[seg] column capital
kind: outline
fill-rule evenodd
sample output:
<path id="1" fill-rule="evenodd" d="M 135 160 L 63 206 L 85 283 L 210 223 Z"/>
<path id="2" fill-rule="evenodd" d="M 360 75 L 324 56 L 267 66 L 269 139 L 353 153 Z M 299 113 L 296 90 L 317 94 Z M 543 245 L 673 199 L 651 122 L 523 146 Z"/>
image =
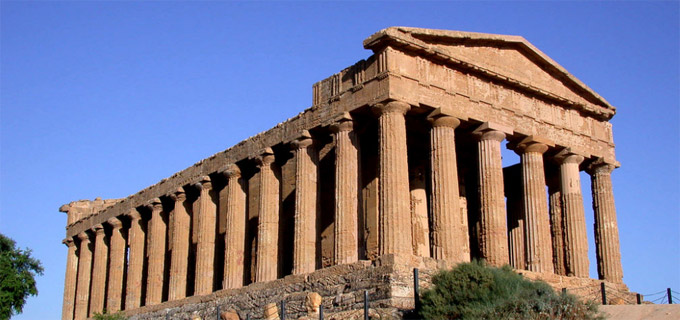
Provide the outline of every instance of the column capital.
<path id="1" fill-rule="evenodd" d="M 182 201 L 186 200 L 186 196 L 185 191 L 183 187 L 178 187 L 175 192 L 170 195 L 170 198 L 174 201 Z"/>
<path id="2" fill-rule="evenodd" d="M 83 231 L 77 235 L 77 238 L 82 242 L 90 242 L 89 233 L 88 235 L 87 231 Z"/>
<path id="3" fill-rule="evenodd" d="M 509 144 L 508 147 L 513 149 L 516 153 L 520 155 L 526 153 L 538 153 L 543 154 L 548 150 L 550 146 L 554 146 L 553 142 L 545 138 L 538 136 L 529 136 L 514 144 Z"/>
<path id="4" fill-rule="evenodd" d="M 554 156 L 554 160 L 559 164 L 575 163 L 575 164 L 579 165 L 584 160 L 584 156 L 581 155 L 573 152 L 570 148 L 566 148 L 562 150 L 559 153 Z"/>
<path id="5" fill-rule="evenodd" d="M 109 219 L 108 218 L 107 223 L 113 227 L 113 229 L 120 229 L 122 226 L 122 221 L 116 217 L 113 217 Z"/>
<path id="6" fill-rule="evenodd" d="M 212 183 L 210 177 L 206 175 L 201 177 L 198 182 L 194 183 L 193 186 L 200 191 L 200 190 L 204 189 L 208 189 L 208 190 L 212 188 Z"/>
<path id="7" fill-rule="evenodd" d="M 598 174 L 610 174 L 614 169 L 618 167 L 616 163 L 611 163 L 607 161 L 603 158 L 598 158 L 586 166 L 586 172 L 591 175 Z"/>
<path id="8" fill-rule="evenodd" d="M 90 229 L 97 234 L 104 233 L 104 228 L 103 224 L 97 224 Z"/>
<path id="9" fill-rule="evenodd" d="M 331 132 L 336 133 L 342 131 L 348 131 L 352 130 L 354 125 L 352 116 L 347 112 L 345 112 L 336 118 L 334 123 L 330 126 Z"/>
<path id="10" fill-rule="evenodd" d="M 472 132 L 475 137 L 478 141 L 490 140 L 494 140 L 500 142 L 504 140 L 507 134 L 513 134 L 513 129 L 507 126 L 496 123 L 490 122 L 485 122 L 479 126 Z"/>
<path id="11" fill-rule="evenodd" d="M 62 243 L 66 245 L 67 247 L 71 247 L 75 245 L 75 242 L 73 238 L 71 237 L 70 237 L 62 240 Z"/>
<path id="12" fill-rule="evenodd" d="M 313 144 L 313 140 L 308 130 L 305 130 L 301 131 L 300 136 L 291 142 L 292 147 L 295 149 L 303 149 Z"/>
<path id="13" fill-rule="evenodd" d="M 255 158 L 256 163 L 259 168 L 272 164 L 275 160 L 274 152 L 273 152 L 272 148 L 268 147 L 262 151 L 260 155 Z"/>
<path id="14" fill-rule="evenodd" d="M 454 129 L 458 127 L 461 121 L 456 117 L 450 114 L 449 112 L 442 108 L 435 108 L 427 117 L 427 119 L 433 127 L 449 127 Z"/>
<path id="15" fill-rule="evenodd" d="M 407 103 L 400 101 L 390 101 L 386 102 L 378 103 L 372 106 L 371 109 L 375 114 L 379 116 L 386 113 L 399 113 L 404 115 L 410 110 L 411 106 Z"/>
<path id="16" fill-rule="evenodd" d="M 131 218 L 133 221 L 141 219 L 141 213 L 135 208 L 133 208 L 125 214 L 125 215 Z"/>
<path id="17" fill-rule="evenodd" d="M 153 198 L 147 203 L 146 207 L 153 211 L 157 210 L 160 211 L 162 210 L 162 203 L 160 199 L 158 198 Z"/>
<path id="18" fill-rule="evenodd" d="M 237 164 L 231 164 L 224 168 L 218 172 L 228 178 L 232 178 L 233 177 L 237 178 L 241 177 L 241 171 Z"/>

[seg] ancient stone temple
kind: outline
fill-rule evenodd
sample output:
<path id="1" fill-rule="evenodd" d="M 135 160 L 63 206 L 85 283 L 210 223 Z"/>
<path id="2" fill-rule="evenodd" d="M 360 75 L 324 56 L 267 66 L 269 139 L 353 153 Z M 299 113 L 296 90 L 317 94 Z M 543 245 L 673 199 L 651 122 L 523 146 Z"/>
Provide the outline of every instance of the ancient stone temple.
<path id="1" fill-rule="evenodd" d="M 187 319 L 233 308 L 241 317 L 261 318 L 264 306 L 284 300 L 294 309 L 288 317 L 301 315 L 308 292 L 318 292 L 326 312 L 356 309 L 368 289 L 373 306 L 401 311 L 413 307 L 412 268 L 419 267 L 425 280 L 438 269 L 479 258 L 495 266 L 509 264 L 527 277 L 543 279 L 556 288 L 599 288 L 601 282 L 624 293 L 616 214 L 610 174 L 617 167 L 610 119 L 615 115 L 615 108 L 522 37 L 411 28 L 395 27 L 381 30 L 362 43 L 373 55 L 313 85 L 313 105 L 293 118 L 206 159 L 124 199 L 73 202 L 59 209 L 69 215 L 65 241 L 68 251 L 62 319 L 86 319 L 96 312 L 124 310 L 133 319 Z M 590 261 L 580 171 L 589 173 L 592 183 L 596 261 Z M 501 148 L 506 147 L 520 155 L 519 164 L 502 167 Z M 598 279 L 589 279 L 589 263 L 597 263 Z"/>

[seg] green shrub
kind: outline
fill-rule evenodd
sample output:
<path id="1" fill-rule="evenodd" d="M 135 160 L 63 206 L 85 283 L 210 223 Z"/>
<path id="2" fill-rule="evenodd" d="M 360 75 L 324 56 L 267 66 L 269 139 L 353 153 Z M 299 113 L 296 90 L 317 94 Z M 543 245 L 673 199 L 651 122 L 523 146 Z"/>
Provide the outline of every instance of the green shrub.
<path id="1" fill-rule="evenodd" d="M 583 303 L 573 296 L 568 294 L 557 294 L 550 286 L 543 282 L 529 280 L 516 273 L 508 266 L 497 268 L 487 266 L 482 262 L 475 262 L 461 264 L 449 271 L 441 271 L 432 278 L 433 286 L 422 293 L 420 316 L 426 319 L 563 319 L 568 320 L 575 319 L 601 319 L 595 305 Z"/>
<path id="2" fill-rule="evenodd" d="M 92 318 L 95 320 L 125 320 L 127 319 L 123 314 L 119 312 L 114 314 L 110 314 L 105 310 L 104 309 L 103 313 L 99 313 L 95 312 Z"/>

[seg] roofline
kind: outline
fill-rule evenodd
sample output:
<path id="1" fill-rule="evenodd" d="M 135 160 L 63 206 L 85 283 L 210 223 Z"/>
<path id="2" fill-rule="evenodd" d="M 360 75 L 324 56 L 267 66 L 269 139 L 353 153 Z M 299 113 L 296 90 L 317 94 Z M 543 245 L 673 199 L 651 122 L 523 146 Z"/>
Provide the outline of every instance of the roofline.
<path id="1" fill-rule="evenodd" d="M 561 78 L 571 82 L 584 93 L 591 97 L 585 97 L 589 100 L 594 100 L 594 103 L 606 110 L 604 113 L 607 120 L 611 118 L 616 112 L 616 108 L 580 80 L 571 74 L 564 68 L 521 36 L 492 34 L 445 30 L 407 27 L 400 27 L 391 27 L 381 30 L 370 36 L 363 41 L 364 48 L 376 51 L 381 49 L 394 43 L 399 43 L 403 46 L 405 45 L 413 49 L 418 50 L 433 51 L 430 45 L 419 38 L 431 38 L 482 41 L 501 43 L 508 45 L 517 47 L 521 52 L 543 63 L 549 73 L 551 73 L 559 79 Z"/>

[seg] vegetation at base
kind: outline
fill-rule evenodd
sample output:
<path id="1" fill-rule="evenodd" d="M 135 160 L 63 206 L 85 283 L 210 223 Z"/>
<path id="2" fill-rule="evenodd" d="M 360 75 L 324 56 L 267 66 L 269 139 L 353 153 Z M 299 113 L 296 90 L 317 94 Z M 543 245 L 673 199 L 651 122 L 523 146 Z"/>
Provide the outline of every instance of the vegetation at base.
<path id="1" fill-rule="evenodd" d="M 105 310 L 101 313 L 95 312 L 92 318 L 95 320 L 125 320 L 127 319 L 122 313 L 118 312 L 119 313 L 110 314 Z"/>
<path id="2" fill-rule="evenodd" d="M 22 250 L 15 247 L 16 242 L 0 233 L 0 320 L 7 320 L 13 315 L 21 313 L 27 298 L 30 295 L 34 296 L 38 294 L 35 278 L 36 275 L 42 275 L 44 270 L 39 260 L 31 257 L 31 249 Z"/>
<path id="3" fill-rule="evenodd" d="M 425 319 L 560 319 L 568 320 L 587 319 L 603 319 L 598 313 L 596 304 L 582 302 L 572 295 L 565 293 L 558 294 L 547 284 L 541 281 L 531 281 L 516 273 L 508 265 L 501 268 L 490 267 L 479 261 L 474 261 L 469 263 L 460 264 L 451 270 L 442 271 L 432 277 L 432 288 L 423 292 L 421 300 L 421 307 L 419 316 Z"/>

